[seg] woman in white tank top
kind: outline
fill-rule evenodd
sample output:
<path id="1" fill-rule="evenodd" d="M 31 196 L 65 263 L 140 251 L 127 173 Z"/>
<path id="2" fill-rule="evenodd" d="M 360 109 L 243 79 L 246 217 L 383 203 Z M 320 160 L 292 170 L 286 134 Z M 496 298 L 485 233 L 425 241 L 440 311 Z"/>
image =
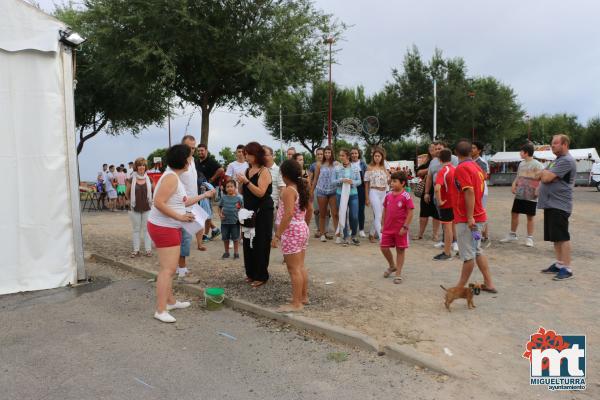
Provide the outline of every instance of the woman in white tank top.
<path id="1" fill-rule="evenodd" d="M 190 307 L 190 303 L 177 301 L 174 297 L 172 289 L 172 279 L 178 265 L 180 251 L 182 223 L 194 221 L 194 215 L 186 212 L 186 206 L 191 206 L 207 196 L 203 195 L 188 197 L 179 176 L 189 168 L 188 161 L 191 150 L 189 146 L 181 144 L 169 148 L 166 155 L 168 168 L 162 176 L 156 186 L 153 204 L 148 220 L 148 231 L 157 249 L 160 265 L 159 273 L 157 278 L 156 291 L 157 299 L 154 317 L 162 322 L 176 322 L 175 318 L 169 314 L 170 310 Z"/>

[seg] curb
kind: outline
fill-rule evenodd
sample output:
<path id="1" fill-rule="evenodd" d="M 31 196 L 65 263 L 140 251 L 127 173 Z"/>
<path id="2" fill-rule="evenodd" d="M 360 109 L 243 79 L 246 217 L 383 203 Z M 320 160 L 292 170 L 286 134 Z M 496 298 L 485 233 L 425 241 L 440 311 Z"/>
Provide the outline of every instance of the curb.
<path id="1" fill-rule="evenodd" d="M 418 351 L 409 345 L 403 345 L 392 344 L 384 346 L 385 353 L 391 358 L 418 366 L 438 373 L 456 378 L 458 376 L 445 368 L 439 365 L 439 363 L 432 357 L 424 353 Z"/>
<path id="2" fill-rule="evenodd" d="M 228 298 L 226 297 L 224 303 L 227 307 L 248 312 L 255 315 L 286 323 L 300 329 L 304 329 L 321 334 L 333 340 L 355 347 L 380 354 L 380 344 L 373 338 L 364 334 L 318 320 L 297 315 L 278 313 L 272 310 L 243 300 Z M 457 374 L 452 373 L 442 366 L 432 357 L 420 352 L 408 345 L 401 345 L 391 344 L 383 347 L 386 357 L 424 368 L 436 373 L 457 378 Z M 91 254 L 88 259 L 99 261 L 141 276 L 148 279 L 155 279 L 158 274 L 153 272 L 102 256 L 95 254 Z M 202 297 L 204 293 L 201 288 L 188 284 L 176 282 L 173 286 L 191 295 Z"/>

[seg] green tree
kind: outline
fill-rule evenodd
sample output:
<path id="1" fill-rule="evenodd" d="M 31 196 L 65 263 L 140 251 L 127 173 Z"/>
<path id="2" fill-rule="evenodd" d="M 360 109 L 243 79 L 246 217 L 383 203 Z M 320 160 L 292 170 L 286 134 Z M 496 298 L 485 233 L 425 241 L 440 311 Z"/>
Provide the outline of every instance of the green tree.
<path id="1" fill-rule="evenodd" d="M 161 171 L 165 172 L 164 171 L 166 168 L 166 153 L 168 149 L 166 148 L 160 148 L 155 150 L 147 156 L 148 169 L 152 169 L 155 165 L 154 161 L 155 157 L 160 157 L 161 159 Z"/>
<path id="2" fill-rule="evenodd" d="M 435 77 L 437 88 L 437 137 L 452 142 L 462 137 L 471 137 L 474 126 L 476 138 L 497 147 L 501 145 L 503 138 L 510 138 L 517 130 L 524 114 L 513 90 L 508 86 L 491 77 L 468 77 L 465 62 L 460 58 L 445 59 L 441 51 L 437 49 L 429 62 L 423 61 L 417 47 L 413 46 L 405 55 L 402 70 L 392 70 L 392 81 L 386 85 L 386 90 L 391 92 L 391 107 L 399 119 L 395 124 L 401 133 L 416 132 L 425 137 L 432 138 L 433 126 L 433 81 Z M 383 121 L 390 118 L 381 117 Z"/>
<path id="3" fill-rule="evenodd" d="M 600 148 L 600 116 L 596 116 L 588 121 L 581 145 L 581 147 L 588 148 L 595 147 L 598 151 Z"/>
<path id="4" fill-rule="evenodd" d="M 236 160 L 236 156 L 234 151 L 229 147 L 224 147 L 219 151 L 219 155 L 220 155 L 222 160 L 223 160 L 224 165 L 227 165 Z"/>
<path id="5" fill-rule="evenodd" d="M 283 119 L 282 137 L 284 141 L 299 143 L 311 154 L 327 140 L 326 128 L 329 99 L 329 84 L 325 81 L 316 81 L 309 87 L 298 89 L 291 89 L 272 97 L 271 101 L 265 106 L 264 124 L 271 135 L 276 138 L 280 137 L 279 129 L 280 125 L 279 112 L 281 104 Z M 339 122 L 344 118 L 354 116 L 354 93 L 353 89 L 341 88 L 333 82 L 332 89 L 332 119 Z"/>
<path id="6" fill-rule="evenodd" d="M 576 114 L 557 113 L 552 115 L 544 114 L 533 116 L 528 120 L 522 119 L 519 123 L 516 129 L 517 133 L 507 144 L 507 148 L 518 149 L 528 138 L 528 131 L 530 130 L 531 141 L 537 145 L 550 144 L 553 135 L 559 133 L 564 133 L 570 136 L 572 142 L 571 147 L 581 146 L 586 143 L 587 133 L 586 128 L 579 123 Z"/>
<path id="7" fill-rule="evenodd" d="M 144 64 L 148 69 L 157 70 L 170 91 L 181 101 L 197 107 L 202 111 L 201 143 L 208 143 L 210 113 L 217 107 L 238 108 L 251 115 L 257 115 L 273 94 L 291 87 L 299 87 L 322 74 L 327 64 L 327 51 L 322 39 L 329 35 L 338 36 L 344 28 L 329 15 L 317 10 L 310 0 L 281 0 L 277 1 L 259 0 L 159 0 L 149 1 L 87 0 L 86 4 L 97 22 L 102 25 L 104 34 L 110 37 L 117 47 L 124 47 L 128 50 L 123 56 Z"/>
<path id="8" fill-rule="evenodd" d="M 146 66 L 134 59 L 124 56 L 122 47 L 108 39 L 106 34 L 99 35 L 101 28 L 88 12 L 73 8 L 70 3 L 56 9 L 55 16 L 66 23 L 88 40 L 76 51 L 77 59 L 75 95 L 75 118 L 79 139 L 76 153 L 80 154 L 86 141 L 103 131 L 110 135 L 129 133 L 137 135 L 148 126 L 162 123 L 167 114 L 166 91 L 156 80 L 156 76 L 147 73 Z"/>

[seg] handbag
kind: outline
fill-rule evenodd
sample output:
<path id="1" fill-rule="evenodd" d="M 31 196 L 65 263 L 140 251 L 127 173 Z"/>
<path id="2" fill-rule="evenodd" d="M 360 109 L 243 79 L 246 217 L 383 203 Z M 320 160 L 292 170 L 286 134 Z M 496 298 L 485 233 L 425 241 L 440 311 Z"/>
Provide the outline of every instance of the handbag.
<path id="1" fill-rule="evenodd" d="M 423 179 L 421 179 L 416 186 L 414 190 L 414 195 L 419 198 L 420 198 L 423 196 L 425 189 L 425 182 L 427 182 Z"/>

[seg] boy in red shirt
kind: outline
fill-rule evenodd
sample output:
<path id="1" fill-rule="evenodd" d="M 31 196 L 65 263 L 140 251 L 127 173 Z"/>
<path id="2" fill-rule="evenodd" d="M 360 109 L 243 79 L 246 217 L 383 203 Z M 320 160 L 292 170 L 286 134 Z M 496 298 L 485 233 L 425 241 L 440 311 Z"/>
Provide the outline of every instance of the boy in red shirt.
<path id="1" fill-rule="evenodd" d="M 405 186 L 407 182 L 407 175 L 403 172 L 394 172 L 391 176 L 391 190 L 386 196 L 383 204 L 382 229 L 380 247 L 383 254 L 387 261 L 389 266 L 384 275 L 385 278 L 389 277 L 392 273 L 396 273 L 393 283 L 397 284 L 402 283 L 401 272 L 405 257 L 405 251 L 409 246 L 408 228 L 412 220 L 414 205 L 411 197 L 409 193 L 405 191 Z M 397 256 L 395 265 L 391 249 L 395 247 Z"/>
<path id="2" fill-rule="evenodd" d="M 456 202 L 457 192 L 454 180 L 455 172 L 455 168 L 451 162 L 451 151 L 448 149 L 442 149 L 439 156 L 442 167 L 437 174 L 434 188 L 436 199 L 436 203 L 439 208 L 439 219 L 442 225 L 444 234 L 444 251 L 432 259 L 437 261 L 452 260 L 451 249 L 453 236 L 453 225 L 454 217 L 453 208 Z"/>
<path id="3" fill-rule="evenodd" d="M 480 246 L 481 236 L 487 218 L 485 209 L 482 204 L 482 199 L 485 187 L 485 174 L 477 164 L 470 158 L 471 150 L 471 144 L 468 140 L 464 139 L 457 143 L 456 150 L 459 160 L 459 164 L 455 170 L 455 182 L 458 193 L 454 213 L 460 257 L 463 262 L 462 272 L 457 287 L 465 287 L 471 275 L 476 262 L 484 278 L 483 290 L 488 292 L 497 293 L 492 282 L 487 257 L 483 254 Z"/>

